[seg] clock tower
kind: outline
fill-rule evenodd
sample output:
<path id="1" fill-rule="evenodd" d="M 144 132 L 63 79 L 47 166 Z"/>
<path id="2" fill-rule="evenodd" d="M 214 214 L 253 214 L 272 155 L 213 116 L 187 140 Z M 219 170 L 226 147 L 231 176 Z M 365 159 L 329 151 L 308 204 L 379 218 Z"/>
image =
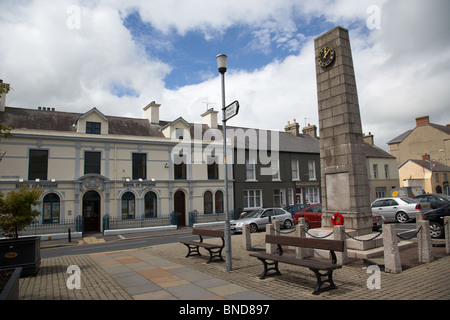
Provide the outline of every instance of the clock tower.
<path id="1" fill-rule="evenodd" d="M 316 75 L 317 85 L 319 118 L 322 204 L 323 208 L 322 221 L 322 227 L 333 227 L 331 219 L 337 211 L 343 216 L 345 229 L 355 235 L 365 235 L 371 232 L 372 224 L 367 165 L 365 154 L 359 105 L 348 30 L 340 27 L 336 27 L 315 39 Z"/>

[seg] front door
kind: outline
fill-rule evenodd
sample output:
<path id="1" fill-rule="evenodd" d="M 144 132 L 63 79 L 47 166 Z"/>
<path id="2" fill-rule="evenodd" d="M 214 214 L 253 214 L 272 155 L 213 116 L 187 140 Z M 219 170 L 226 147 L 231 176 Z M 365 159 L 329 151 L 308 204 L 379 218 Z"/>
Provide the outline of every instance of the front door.
<path id="1" fill-rule="evenodd" d="M 174 211 L 178 213 L 178 225 L 180 226 L 184 226 L 186 225 L 185 218 L 185 210 L 186 206 L 185 201 L 185 196 L 184 192 L 179 190 L 175 193 L 174 198 Z"/>
<path id="2" fill-rule="evenodd" d="M 89 191 L 83 195 L 83 207 L 84 229 L 85 232 L 100 232 L 100 215 L 101 217 L 100 208 L 100 202 L 101 198 L 97 191 Z"/>

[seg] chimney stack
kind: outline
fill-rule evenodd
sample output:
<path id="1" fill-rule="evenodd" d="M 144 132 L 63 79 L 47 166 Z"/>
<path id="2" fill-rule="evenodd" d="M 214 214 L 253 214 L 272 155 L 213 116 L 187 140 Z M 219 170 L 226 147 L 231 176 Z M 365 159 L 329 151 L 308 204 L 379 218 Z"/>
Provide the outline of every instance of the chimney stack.
<path id="1" fill-rule="evenodd" d="M 368 135 L 364 134 L 363 135 L 363 141 L 368 144 L 373 146 L 374 144 L 374 137 L 371 133 L 370 131 Z"/>
<path id="2" fill-rule="evenodd" d="M 317 139 L 318 139 L 317 132 L 317 127 L 316 125 L 312 125 L 308 124 L 308 126 L 303 128 L 302 131 L 303 134 L 307 134 L 311 136 L 312 138 Z"/>
<path id="3" fill-rule="evenodd" d="M 6 83 L 5 84 L 1 78 L 0 81 L 0 112 L 5 112 L 6 100 L 6 95 L 9 91 L 10 89 L 10 85 Z"/>
<path id="4" fill-rule="evenodd" d="M 422 116 L 424 117 L 420 117 L 416 118 L 416 127 L 422 126 L 429 125 L 429 116 Z"/>
<path id="5" fill-rule="evenodd" d="M 209 128 L 213 129 L 217 129 L 218 128 L 218 124 L 217 117 L 218 111 L 216 111 L 212 108 L 211 108 L 201 115 L 202 117 L 202 124 L 205 124 L 209 126 Z"/>
<path id="6" fill-rule="evenodd" d="M 144 109 L 146 118 L 148 119 L 150 123 L 155 125 L 159 125 L 159 109 L 161 105 L 160 104 L 156 104 L 155 101 L 153 101 L 147 105 Z"/>
<path id="7" fill-rule="evenodd" d="M 299 125 L 296 121 L 296 119 L 294 119 L 292 125 L 289 120 L 288 123 L 285 127 L 285 131 L 290 133 L 297 137 L 299 136 Z"/>

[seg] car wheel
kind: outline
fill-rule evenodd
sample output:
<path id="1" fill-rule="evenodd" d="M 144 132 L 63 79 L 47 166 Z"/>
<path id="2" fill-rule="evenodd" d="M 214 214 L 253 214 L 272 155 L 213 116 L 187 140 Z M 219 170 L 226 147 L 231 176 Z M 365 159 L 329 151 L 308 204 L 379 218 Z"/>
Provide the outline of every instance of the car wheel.
<path id="1" fill-rule="evenodd" d="M 250 232 L 253 233 L 257 232 L 258 228 L 256 224 L 255 223 L 251 223 L 253 224 L 250 224 Z"/>
<path id="2" fill-rule="evenodd" d="M 443 237 L 444 233 L 443 227 L 438 223 L 433 221 L 430 221 L 430 229 L 431 237 L 435 239 L 438 239 Z"/>
<path id="3" fill-rule="evenodd" d="M 286 229 L 290 229 L 292 226 L 292 221 L 290 220 L 286 220 L 284 223 L 284 228 Z"/>
<path id="4" fill-rule="evenodd" d="M 409 220 L 409 216 L 404 212 L 398 212 L 396 215 L 396 220 L 400 223 L 404 223 L 408 221 Z"/>
<path id="5" fill-rule="evenodd" d="M 310 224 L 309 223 L 305 221 L 305 231 L 308 231 L 310 228 Z"/>

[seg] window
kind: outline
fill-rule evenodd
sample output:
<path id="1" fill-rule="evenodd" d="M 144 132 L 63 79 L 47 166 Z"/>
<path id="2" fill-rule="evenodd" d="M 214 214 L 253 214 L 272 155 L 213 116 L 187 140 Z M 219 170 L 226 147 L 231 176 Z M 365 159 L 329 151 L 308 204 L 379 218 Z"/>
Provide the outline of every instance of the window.
<path id="1" fill-rule="evenodd" d="M 101 134 L 101 123 L 97 122 L 86 122 L 86 133 L 89 134 Z"/>
<path id="2" fill-rule="evenodd" d="M 207 167 L 207 171 L 208 179 L 218 179 L 219 175 L 218 167 L 217 163 L 213 162 L 212 164 L 208 164 Z"/>
<path id="3" fill-rule="evenodd" d="M 389 165 L 385 164 L 384 166 L 385 176 L 386 179 L 389 179 Z"/>
<path id="4" fill-rule="evenodd" d="M 285 189 L 274 189 L 274 193 L 273 205 L 277 207 L 283 207 L 286 205 L 285 196 Z"/>
<path id="5" fill-rule="evenodd" d="M 376 198 L 382 198 L 386 197 L 386 187 L 376 187 Z"/>
<path id="6" fill-rule="evenodd" d="M 182 128 L 176 128 L 175 131 L 176 139 L 181 139 L 181 140 L 183 139 L 183 135 L 184 131 Z"/>
<path id="7" fill-rule="evenodd" d="M 378 177 L 378 166 L 377 164 L 373 164 L 373 174 L 375 179 L 379 178 Z"/>
<path id="8" fill-rule="evenodd" d="M 135 217 L 135 197 L 133 193 L 131 192 L 126 192 L 122 197 L 122 207 L 121 205 L 122 213 L 122 219 L 134 219 Z"/>
<path id="9" fill-rule="evenodd" d="M 288 188 L 288 205 L 293 205 L 294 203 L 294 189 L 292 188 Z"/>
<path id="10" fill-rule="evenodd" d="M 204 194 L 204 214 L 211 214 L 213 213 L 212 208 L 213 210 L 213 205 L 212 192 L 208 191 L 207 190 Z"/>
<path id="11" fill-rule="evenodd" d="M 256 180 L 255 169 L 255 163 L 253 159 L 246 159 L 246 180 Z"/>
<path id="12" fill-rule="evenodd" d="M 439 173 L 435 173 L 435 180 L 436 182 L 440 182 L 440 178 Z"/>
<path id="13" fill-rule="evenodd" d="M 43 223 L 59 223 L 60 219 L 60 199 L 58 195 L 54 193 L 50 193 L 45 196 L 43 200 Z"/>
<path id="14" fill-rule="evenodd" d="M 271 164 L 272 172 L 272 180 L 280 180 L 280 167 L 279 160 L 272 160 Z"/>
<path id="15" fill-rule="evenodd" d="M 84 174 L 89 174 L 93 173 L 96 174 L 100 174 L 101 166 L 101 152 L 94 152 L 86 151 L 85 153 L 84 160 L 85 158 L 84 167 Z"/>
<path id="16" fill-rule="evenodd" d="M 315 161 L 313 160 L 309 160 L 308 163 L 309 176 L 309 180 L 317 180 L 316 178 L 316 174 Z"/>
<path id="17" fill-rule="evenodd" d="M 311 204 L 318 203 L 320 202 L 319 197 L 319 188 L 305 188 L 305 200 L 306 202 Z"/>
<path id="18" fill-rule="evenodd" d="M 216 191 L 215 196 L 215 212 L 218 213 L 224 213 L 223 198 L 223 192 L 219 190 L 220 191 Z"/>
<path id="19" fill-rule="evenodd" d="M 262 205 L 262 194 L 261 190 L 244 190 L 243 195 L 243 207 L 246 208 L 260 208 Z"/>
<path id="20" fill-rule="evenodd" d="M 144 153 L 133 153 L 132 156 L 132 179 L 134 180 L 141 179 L 145 179 L 147 178 L 146 165 L 146 154 Z"/>
<path id="21" fill-rule="evenodd" d="M 157 217 L 157 196 L 154 192 L 150 191 L 145 194 L 144 201 L 144 210 L 145 218 L 148 218 Z"/>
<path id="22" fill-rule="evenodd" d="M 174 167 L 174 178 L 178 180 L 186 179 L 186 165 L 183 161 L 181 164 L 175 164 Z"/>
<path id="23" fill-rule="evenodd" d="M 31 180 L 39 179 L 43 180 L 47 180 L 48 162 L 48 150 L 30 150 L 29 155 L 29 170 L 28 179 Z"/>
<path id="24" fill-rule="evenodd" d="M 299 167 L 299 161 L 297 160 L 292 160 L 291 162 L 291 166 L 292 180 L 300 180 Z"/>

